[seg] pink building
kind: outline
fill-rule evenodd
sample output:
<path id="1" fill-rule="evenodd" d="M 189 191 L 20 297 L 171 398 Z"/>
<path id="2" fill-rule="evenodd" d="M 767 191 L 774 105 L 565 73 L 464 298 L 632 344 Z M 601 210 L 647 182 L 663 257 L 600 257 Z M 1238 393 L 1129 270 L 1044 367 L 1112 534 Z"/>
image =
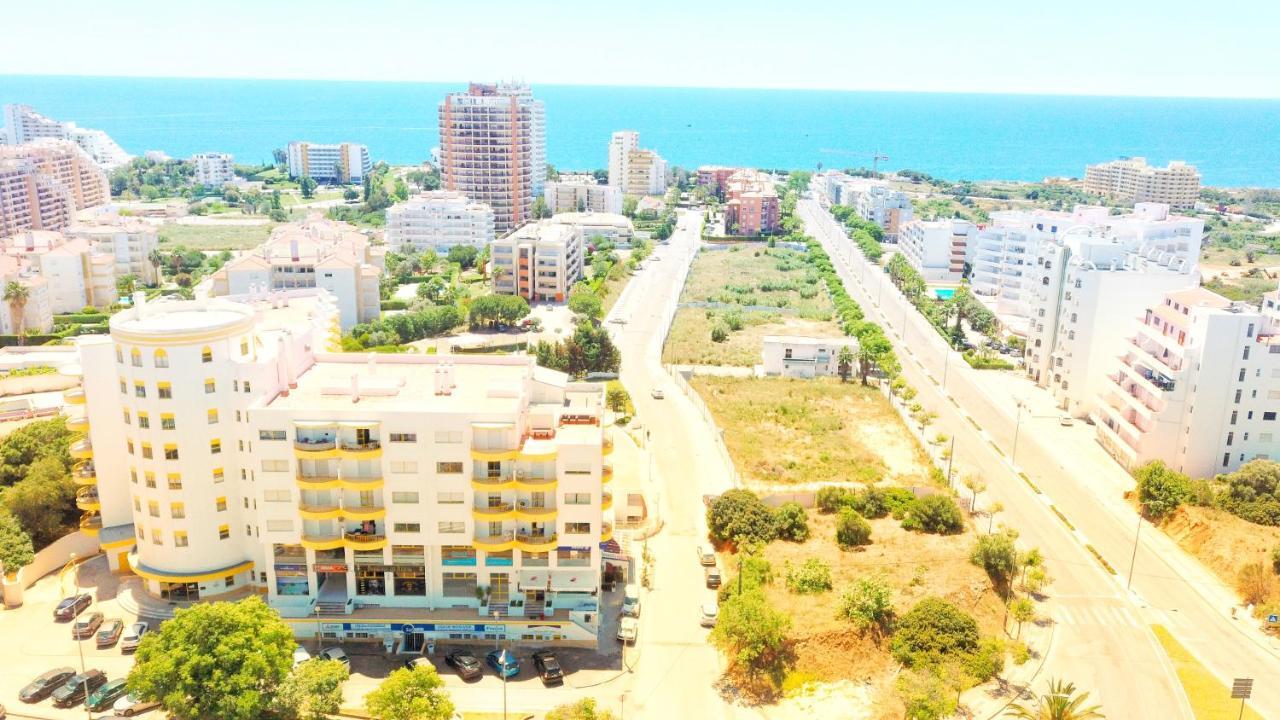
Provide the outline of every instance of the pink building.
<path id="1" fill-rule="evenodd" d="M 728 233 L 743 236 L 756 236 L 775 232 L 779 229 L 780 217 L 780 202 L 772 180 L 766 173 L 752 169 L 736 171 L 728 177 L 724 190 L 726 199 L 725 208 L 725 225 Z"/>

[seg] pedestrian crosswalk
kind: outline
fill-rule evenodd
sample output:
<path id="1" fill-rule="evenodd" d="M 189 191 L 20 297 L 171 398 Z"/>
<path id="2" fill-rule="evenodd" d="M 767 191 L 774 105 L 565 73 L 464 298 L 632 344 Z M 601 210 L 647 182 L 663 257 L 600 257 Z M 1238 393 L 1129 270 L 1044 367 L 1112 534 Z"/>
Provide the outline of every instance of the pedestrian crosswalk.
<path id="1" fill-rule="evenodd" d="M 1052 615 L 1058 623 L 1067 625 L 1084 626 L 1139 627 L 1143 625 L 1130 609 L 1115 605 L 1060 605 L 1053 610 Z"/>

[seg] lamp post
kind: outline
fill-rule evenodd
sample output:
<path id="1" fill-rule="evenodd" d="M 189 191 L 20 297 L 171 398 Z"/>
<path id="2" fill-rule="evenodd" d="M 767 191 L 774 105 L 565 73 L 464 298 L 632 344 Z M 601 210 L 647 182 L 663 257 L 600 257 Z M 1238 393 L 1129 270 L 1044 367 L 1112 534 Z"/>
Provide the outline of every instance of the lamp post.
<path id="1" fill-rule="evenodd" d="M 507 720 L 507 677 L 506 668 L 510 658 L 509 651 L 503 648 L 498 657 L 499 665 L 502 669 L 503 705 L 503 720 Z"/>
<path id="2" fill-rule="evenodd" d="M 1012 464 L 1016 464 L 1016 454 L 1020 429 L 1022 410 L 1025 405 L 1025 401 L 1019 398 L 1016 402 L 1016 409 L 1017 407 L 1015 430 L 1012 447 L 1010 461 Z"/>
<path id="3" fill-rule="evenodd" d="M 71 553 L 67 564 L 64 568 L 64 573 L 69 567 L 72 571 L 73 593 L 73 597 L 79 594 L 78 589 L 78 572 L 79 566 L 77 562 L 77 553 Z M 81 674 L 85 673 L 86 669 L 83 651 L 83 639 L 77 636 L 75 640 L 79 656 Z M 88 697 L 89 693 L 87 685 L 83 688 L 84 692 L 84 706 L 86 714 L 86 718 L 91 718 L 91 712 L 88 705 Z M 74 633 L 74 624 L 77 619 L 73 617 L 73 635 Z"/>
<path id="4" fill-rule="evenodd" d="M 1132 580 L 1136 561 L 1136 554 L 1138 549 L 1140 532 L 1142 525 L 1142 517 L 1141 510 L 1138 511 L 1138 524 L 1135 533 L 1134 543 L 1131 557 L 1131 561 L 1126 586 L 1126 590 L 1131 589 Z"/>

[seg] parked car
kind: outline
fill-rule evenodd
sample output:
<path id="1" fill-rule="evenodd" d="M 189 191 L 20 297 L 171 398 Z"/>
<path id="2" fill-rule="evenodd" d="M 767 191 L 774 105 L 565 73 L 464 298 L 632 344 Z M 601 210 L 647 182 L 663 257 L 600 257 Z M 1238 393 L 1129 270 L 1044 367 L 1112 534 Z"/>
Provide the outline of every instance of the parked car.
<path id="1" fill-rule="evenodd" d="M 716 564 L 716 556 L 714 547 L 710 543 L 704 542 L 697 545 L 697 551 L 699 563 L 704 566 L 711 566 Z"/>
<path id="2" fill-rule="evenodd" d="M 116 701 L 127 694 L 126 678 L 118 678 L 103 685 L 88 698 L 88 709 L 92 711 L 102 711 L 112 708 Z"/>
<path id="3" fill-rule="evenodd" d="M 94 669 L 75 675 L 66 681 L 66 683 L 54 690 L 51 697 L 55 706 L 60 708 L 71 707 L 84 703 L 95 690 L 107 683 L 107 677 L 102 671 Z"/>
<path id="4" fill-rule="evenodd" d="M 317 656 L 318 659 L 336 661 L 350 667 L 350 659 L 343 649 L 339 647 L 333 647 L 322 650 Z"/>
<path id="5" fill-rule="evenodd" d="M 127 695 L 117 700 L 113 707 L 114 715 L 122 717 L 130 717 L 150 711 L 160 707 L 160 703 L 155 701 L 142 701 L 132 695 Z"/>
<path id="6" fill-rule="evenodd" d="M 131 652 L 136 651 L 141 639 L 149 630 L 148 622 L 140 621 L 132 624 L 123 636 L 120 642 L 120 648 L 122 652 Z"/>
<path id="7" fill-rule="evenodd" d="M 96 644 L 98 648 L 106 648 L 114 646 L 120 638 L 123 632 L 124 626 L 123 621 L 118 618 L 109 618 L 99 628 L 97 633 Z"/>
<path id="8" fill-rule="evenodd" d="M 551 651 L 545 650 L 536 651 L 532 656 L 532 660 L 535 668 L 541 678 L 545 684 L 550 684 L 554 682 L 563 682 L 564 678 L 563 670 L 556 657 Z"/>
<path id="9" fill-rule="evenodd" d="M 482 674 L 482 667 L 476 656 L 465 650 L 454 650 L 445 655 L 446 664 L 454 668 L 463 680 L 469 680 L 479 678 Z"/>
<path id="10" fill-rule="evenodd" d="M 626 617 L 639 617 L 641 606 L 639 586 L 635 584 L 629 584 L 625 586 L 623 604 L 621 610 L 621 614 Z"/>
<path id="11" fill-rule="evenodd" d="M 1064 413 L 1060 417 L 1060 426 L 1072 426 L 1074 423 L 1074 417 L 1069 414 Z"/>
<path id="12" fill-rule="evenodd" d="M 663 390 L 658 388 L 652 388 L 651 391 L 651 397 L 655 399 L 665 399 L 665 394 Z"/>
<path id="13" fill-rule="evenodd" d="M 620 621 L 618 631 L 616 635 L 617 639 L 625 644 L 634 644 L 638 636 L 638 628 L 639 622 L 637 618 L 633 617 L 623 617 Z"/>
<path id="14" fill-rule="evenodd" d="M 293 667 L 295 668 L 299 666 L 299 665 L 312 659 L 311 655 L 305 648 L 300 645 L 296 645 L 293 651 Z"/>
<path id="15" fill-rule="evenodd" d="M 713 600 L 708 600 L 701 605 L 700 610 L 699 624 L 703 627 L 714 627 L 718 617 L 718 604 Z"/>
<path id="16" fill-rule="evenodd" d="M 518 675 L 520 671 L 520 665 L 518 660 L 512 652 L 506 651 L 504 656 L 502 650 L 494 650 L 487 653 L 485 657 L 486 663 L 501 677 L 509 678 Z"/>
<path id="17" fill-rule="evenodd" d="M 720 570 L 718 566 L 713 565 L 704 568 L 704 575 L 705 583 L 707 588 L 715 589 L 720 587 L 722 580 Z"/>
<path id="18" fill-rule="evenodd" d="M 425 668 L 434 669 L 434 665 L 428 658 L 420 656 L 406 660 L 404 664 L 405 668 L 411 670 L 415 670 L 419 668 Z"/>
<path id="19" fill-rule="evenodd" d="M 18 697 L 22 702 L 29 703 L 38 702 L 46 698 L 55 690 L 76 674 L 72 668 L 62 667 L 44 673 L 22 688 Z"/>
<path id="20" fill-rule="evenodd" d="M 92 601 L 92 597 L 86 593 L 82 593 L 77 595 L 63 599 L 54 609 L 54 619 L 61 621 L 68 621 L 74 618 L 91 605 Z"/>
<path id="21" fill-rule="evenodd" d="M 99 610 L 79 616 L 76 620 L 73 626 L 72 633 L 72 637 L 77 640 L 84 639 L 93 636 L 102 624 L 104 620 L 104 615 Z"/>

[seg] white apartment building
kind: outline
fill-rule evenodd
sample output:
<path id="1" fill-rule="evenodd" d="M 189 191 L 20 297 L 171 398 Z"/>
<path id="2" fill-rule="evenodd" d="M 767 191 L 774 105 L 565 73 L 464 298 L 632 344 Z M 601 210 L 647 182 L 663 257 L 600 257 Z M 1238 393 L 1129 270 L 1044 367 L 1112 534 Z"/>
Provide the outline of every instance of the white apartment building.
<path id="1" fill-rule="evenodd" d="M 634 232 L 633 225 L 630 219 L 621 214 L 588 212 L 567 212 L 558 214 L 546 221 L 551 224 L 571 226 L 577 230 L 585 243 L 592 244 L 598 237 L 608 240 L 620 247 L 630 247 Z"/>
<path id="2" fill-rule="evenodd" d="M 804 336 L 764 336 L 762 351 L 762 368 L 765 375 L 804 378 L 838 375 L 839 369 L 839 355 L 842 348 L 848 347 L 856 357 L 859 347 L 857 339 L 852 337 L 836 338 L 824 338 Z M 856 372 L 856 359 L 853 367 Z"/>
<path id="3" fill-rule="evenodd" d="M 156 226 L 138 219 L 113 213 L 97 215 L 89 221 L 72 224 L 63 231 L 67 237 L 87 239 L 97 252 L 114 257 L 114 276 L 119 277 L 134 275 L 142 285 L 157 285 L 160 280 L 159 270 L 152 260 L 152 254 L 158 247 L 158 238 Z"/>
<path id="4" fill-rule="evenodd" d="M 419 193 L 406 202 L 393 205 L 386 212 L 386 236 L 388 247 L 398 250 L 408 245 L 418 252 L 428 249 L 445 252 L 452 247 L 462 245 L 483 249 L 495 238 L 493 209 L 484 203 L 472 202 L 460 192 L 443 190 Z"/>
<path id="5" fill-rule="evenodd" d="M 899 250 L 911 266 L 918 271 L 927 283 L 957 283 L 962 279 L 967 247 L 978 230 L 973 224 L 962 220 L 949 220 L 927 221 L 914 220 L 903 225 L 899 238 Z"/>
<path id="6" fill-rule="evenodd" d="M 1277 415 L 1280 410 L 1280 292 L 1267 293 L 1260 307 L 1228 300 L 1198 286 L 1167 294 L 1130 325 L 1132 332 L 1109 371 L 1093 415 L 1099 442 L 1126 468 L 1133 469 L 1156 459 L 1197 479 L 1237 470 L 1241 464 L 1257 458 L 1274 458 L 1280 449 Z"/>
<path id="7" fill-rule="evenodd" d="M 646 149 L 636 149 L 629 153 L 626 165 L 626 180 L 623 190 L 624 194 L 636 195 L 661 196 L 665 194 L 667 186 L 667 162 L 654 151 Z"/>
<path id="8" fill-rule="evenodd" d="M 1143 157 L 1121 159 L 1087 166 L 1084 181 L 1084 191 L 1127 203 L 1138 203 L 1149 202 L 1166 204 L 1176 209 L 1192 208 L 1199 198 L 1201 177 L 1195 167 L 1182 161 L 1172 161 L 1164 168 L 1149 166 Z"/>
<path id="9" fill-rule="evenodd" d="M 320 288 L 328 291 L 334 299 L 342 329 L 346 330 L 357 324 L 379 319 L 381 311 L 379 285 L 385 262 L 386 247 L 372 245 L 367 236 L 345 223 L 313 218 L 306 221 L 278 226 L 263 245 L 228 262 L 211 276 L 213 296 L 240 296 L 273 290 Z"/>
<path id="10" fill-rule="evenodd" d="M 623 205 L 623 195 L 621 187 L 610 185 L 599 185 L 593 176 L 588 175 L 562 176 L 560 180 L 546 183 L 544 194 L 544 199 L 548 208 L 552 213 L 592 211 L 598 213 L 606 213 L 621 214 Z"/>
<path id="11" fill-rule="evenodd" d="M 914 213 L 910 198 L 905 193 L 891 189 L 887 184 L 873 184 L 860 192 L 841 192 L 842 198 L 851 198 L 853 202 L 841 202 L 853 206 L 861 218 L 878 224 L 884 232 L 884 241 L 891 243 L 899 242 L 901 228 L 913 219 Z"/>
<path id="12" fill-rule="evenodd" d="M 615 131 L 611 137 L 608 152 L 608 185 L 622 189 L 627 184 L 628 170 L 628 160 L 632 151 L 639 149 L 639 132 L 631 130 Z"/>
<path id="13" fill-rule="evenodd" d="M 4 107 L 4 144 L 19 145 L 43 139 L 65 140 L 75 143 L 101 167 L 110 170 L 128 163 L 131 158 L 114 140 L 103 131 L 79 127 L 73 122 L 60 122 L 42 115 L 29 106 L 18 104 L 9 104 Z"/>
<path id="14" fill-rule="evenodd" d="M 574 283 L 584 277 L 584 240 L 580 230 L 575 226 L 545 220 L 525 225 L 506 237 L 494 241 L 491 247 L 490 260 L 495 292 L 518 295 L 530 301 L 565 302 Z"/>
<path id="15" fill-rule="evenodd" d="M 191 159 L 194 165 L 195 171 L 194 180 L 197 184 L 209 187 L 220 188 L 237 180 L 234 170 L 234 156 L 228 153 L 208 152 L 193 155 Z"/>
<path id="16" fill-rule="evenodd" d="M 46 283 L 49 311 L 54 314 L 77 313 L 87 306 L 104 309 L 117 301 L 117 295 L 114 257 L 96 250 L 90 241 L 80 238 L 69 238 L 59 232 L 45 231 L 24 231 L 4 241 L 3 250 L 6 255 L 19 260 L 21 264 L 35 270 Z"/>
<path id="17" fill-rule="evenodd" d="M 542 102 L 534 98 L 528 85 L 504 83 L 489 85 L 471 83 L 467 91 L 448 94 L 439 106 L 440 162 L 443 189 L 461 192 L 474 201 L 488 204 L 494 211 L 495 233 L 500 236 L 532 219 L 533 199 L 543 194 L 547 176 L 545 122 L 545 110 Z"/>
<path id="18" fill-rule="evenodd" d="M 414 653 L 432 640 L 566 641 L 593 646 L 599 627 L 599 579 L 605 544 L 612 536 L 609 456 L 613 443 L 602 423 L 602 389 L 535 366 L 530 356 L 360 355 L 325 352 L 337 310 L 321 291 L 293 291 L 239 303 L 219 299 L 149 304 L 144 301 L 112 318 L 110 335 L 80 339 L 83 388 L 68 391 L 68 400 L 85 408 L 70 424 L 89 433 L 73 450 L 82 529 L 97 536 L 113 570 L 131 571 L 143 578 L 148 593 L 173 601 L 261 592 L 301 637 L 312 637 L 319 617 L 324 636 L 338 640 L 389 640 L 399 652 Z"/>
<path id="19" fill-rule="evenodd" d="M 28 296 L 20 314 L 16 311 L 16 307 L 6 302 L 0 310 L 0 334 L 13 335 L 23 331 L 49 332 L 53 326 L 53 314 L 47 280 L 36 273 L 34 269 L 16 257 L 8 255 L 0 255 L 0 287 L 7 286 L 9 282 L 16 282 L 26 288 Z"/>
<path id="20" fill-rule="evenodd" d="M 25 229 L 56 230 L 69 224 L 77 211 L 107 203 L 110 199 L 110 189 L 106 174 L 79 146 L 69 141 L 43 138 L 19 145 L 0 145 L 0 238 Z"/>
<path id="21" fill-rule="evenodd" d="M 293 141 L 287 147 L 287 159 L 289 176 L 293 178 L 310 177 L 321 183 L 346 184 L 359 184 L 372 169 L 372 164 L 367 146 L 353 143 L 327 144 L 319 144 L 302 141 Z"/>

